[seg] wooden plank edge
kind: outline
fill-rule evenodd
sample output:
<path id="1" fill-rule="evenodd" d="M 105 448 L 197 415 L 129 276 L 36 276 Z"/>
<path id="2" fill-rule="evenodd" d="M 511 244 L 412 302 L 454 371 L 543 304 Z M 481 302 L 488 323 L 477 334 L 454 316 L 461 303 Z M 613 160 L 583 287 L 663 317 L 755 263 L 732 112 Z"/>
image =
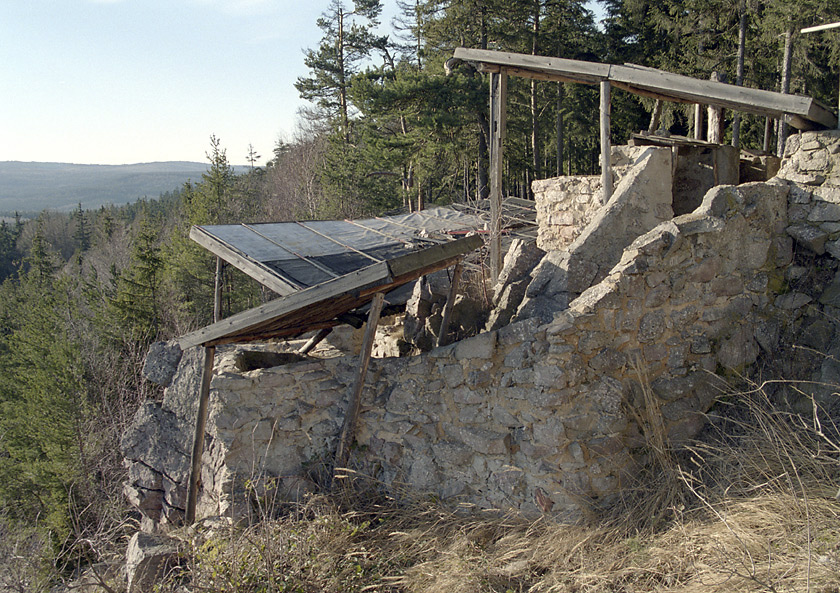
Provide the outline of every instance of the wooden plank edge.
<path id="1" fill-rule="evenodd" d="M 197 345 L 205 345 L 235 333 L 245 331 L 250 326 L 254 326 L 273 317 L 278 317 L 309 305 L 332 298 L 348 291 L 358 291 L 370 285 L 377 285 L 387 281 L 392 277 L 387 263 L 378 263 L 346 275 L 274 300 L 255 308 L 242 312 L 178 338 L 182 350 Z"/>
<path id="2" fill-rule="evenodd" d="M 409 274 L 414 270 L 422 268 L 435 262 L 465 254 L 481 247 L 484 243 L 484 239 L 479 235 L 473 235 L 447 243 L 442 244 L 417 252 L 398 257 L 389 261 L 388 266 L 394 279 Z"/>
<path id="3" fill-rule="evenodd" d="M 189 237 L 198 244 L 255 280 L 282 296 L 288 295 L 303 289 L 303 285 L 292 283 L 283 278 L 279 274 L 262 263 L 251 258 L 234 247 L 214 236 L 200 226 L 193 226 L 190 231 Z"/>

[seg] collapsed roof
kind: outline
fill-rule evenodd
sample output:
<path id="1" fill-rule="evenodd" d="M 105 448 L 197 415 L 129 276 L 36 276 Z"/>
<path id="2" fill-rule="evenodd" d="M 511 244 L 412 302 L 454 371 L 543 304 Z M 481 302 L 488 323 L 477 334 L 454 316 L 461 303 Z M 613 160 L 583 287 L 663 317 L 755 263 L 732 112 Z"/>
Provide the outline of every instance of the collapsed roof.
<path id="1" fill-rule="evenodd" d="M 481 217 L 447 208 L 432 208 L 421 212 L 355 221 L 320 221 L 198 226 L 192 228 L 190 237 L 216 255 L 282 296 L 273 301 L 222 320 L 180 338 L 179 343 L 183 349 L 196 345 L 211 346 L 227 343 L 296 336 L 311 330 L 324 329 L 339 324 L 341 315 L 366 305 L 377 292 L 389 292 L 428 273 L 450 266 L 466 254 L 483 245 L 483 240 L 477 233 L 483 232 L 486 223 Z"/>

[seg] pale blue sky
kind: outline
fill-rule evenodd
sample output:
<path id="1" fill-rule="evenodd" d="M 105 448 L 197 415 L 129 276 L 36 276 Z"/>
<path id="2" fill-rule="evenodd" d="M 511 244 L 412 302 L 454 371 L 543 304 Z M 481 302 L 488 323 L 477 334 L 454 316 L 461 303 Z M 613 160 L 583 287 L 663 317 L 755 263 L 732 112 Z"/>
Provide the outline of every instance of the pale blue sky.
<path id="1" fill-rule="evenodd" d="M 292 138 L 298 108 L 304 105 L 292 83 L 308 71 L 303 64 L 303 49 L 317 46 L 322 35 L 315 22 L 329 3 L 323 0 L 0 0 L 0 160 L 117 164 L 176 160 L 205 161 L 211 134 L 219 138 L 232 164 L 245 164 L 249 143 L 266 162 L 278 138 Z M 384 0 L 383 27 L 396 12 L 396 0 Z"/>

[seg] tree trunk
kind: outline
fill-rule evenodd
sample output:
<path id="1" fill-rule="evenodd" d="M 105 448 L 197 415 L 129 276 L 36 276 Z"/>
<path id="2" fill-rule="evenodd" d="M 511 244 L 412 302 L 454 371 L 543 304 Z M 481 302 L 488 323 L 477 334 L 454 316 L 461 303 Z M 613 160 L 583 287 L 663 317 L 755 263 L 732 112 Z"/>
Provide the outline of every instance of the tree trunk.
<path id="1" fill-rule="evenodd" d="M 656 100 L 651 116 L 651 118 L 648 129 L 648 134 L 655 134 L 660 126 L 661 117 L 663 106 L 662 100 Z"/>
<path id="2" fill-rule="evenodd" d="M 563 175 L 564 145 L 564 120 L 562 111 L 564 94 L 564 83 L 558 82 L 556 128 L 556 175 L 559 176 Z"/>
<path id="3" fill-rule="evenodd" d="M 347 86 L 344 55 L 344 14 L 343 10 L 339 10 L 338 17 L 338 31 L 337 46 L 338 52 L 339 102 L 342 131 L 345 143 L 349 143 L 350 139 L 349 132 L 349 121 L 347 101 Z"/>
<path id="4" fill-rule="evenodd" d="M 489 160 L 489 150 L 488 152 L 490 128 L 487 113 L 481 110 L 477 115 L 479 127 L 478 142 L 477 169 L 477 195 L 478 199 L 489 199 L 490 194 L 488 164 Z M 480 14 L 480 49 L 487 49 L 487 45 L 488 41 L 484 8 Z"/>
<path id="5" fill-rule="evenodd" d="M 792 45 L 793 31 L 789 28 L 785 33 L 785 40 L 781 86 L 781 92 L 788 95 L 790 88 L 790 75 L 791 67 Z M 784 120 L 779 120 L 779 129 L 777 139 L 777 156 L 783 156 L 788 131 L 788 127 Z"/>
<path id="6" fill-rule="evenodd" d="M 708 118 L 707 141 L 711 143 L 718 144 L 722 143 L 724 117 L 722 108 L 710 105 L 708 108 Z M 715 82 L 722 82 L 722 77 L 719 72 L 715 71 L 711 73 L 711 80 Z"/>
<path id="7" fill-rule="evenodd" d="M 744 64 L 747 14 L 745 0 L 741 0 L 739 4 L 739 10 L 740 14 L 739 21 L 739 39 L 737 55 L 737 59 L 736 86 L 742 86 L 744 77 Z M 732 133 L 732 146 L 739 149 L 740 147 L 740 129 L 741 117 L 740 112 L 736 111 L 734 115 Z"/>

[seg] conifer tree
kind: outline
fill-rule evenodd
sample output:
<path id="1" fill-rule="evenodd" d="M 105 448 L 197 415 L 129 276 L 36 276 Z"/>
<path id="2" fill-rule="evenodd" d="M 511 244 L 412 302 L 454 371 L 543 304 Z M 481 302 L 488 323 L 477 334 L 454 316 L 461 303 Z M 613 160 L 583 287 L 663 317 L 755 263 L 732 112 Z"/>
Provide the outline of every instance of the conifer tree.
<path id="1" fill-rule="evenodd" d="M 317 24 L 324 34 L 317 50 L 310 49 L 306 51 L 304 63 L 311 71 L 309 77 L 299 77 L 295 85 L 301 97 L 316 104 L 329 120 L 336 122 L 340 134 L 346 143 L 350 143 L 350 110 L 348 92 L 351 77 L 357 72 L 362 61 L 368 58 L 373 48 L 384 46 L 385 39 L 374 34 L 373 29 L 378 23 L 381 7 L 380 0 L 353 0 L 352 9 L 348 7 L 344 0 L 332 0 Z"/>

